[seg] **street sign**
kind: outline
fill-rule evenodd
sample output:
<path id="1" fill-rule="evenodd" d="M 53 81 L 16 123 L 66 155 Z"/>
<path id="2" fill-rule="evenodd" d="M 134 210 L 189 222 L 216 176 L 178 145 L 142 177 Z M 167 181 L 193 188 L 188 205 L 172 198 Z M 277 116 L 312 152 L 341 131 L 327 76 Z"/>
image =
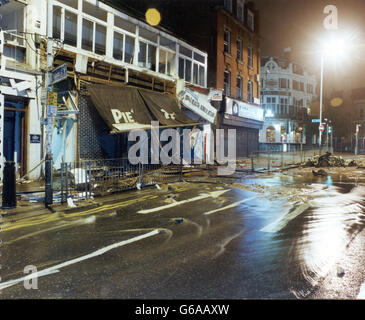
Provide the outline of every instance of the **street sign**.
<path id="1" fill-rule="evenodd" d="M 324 125 L 321 124 L 319 127 L 319 129 L 322 133 L 324 130 Z"/>
<path id="2" fill-rule="evenodd" d="M 312 119 L 312 123 L 319 123 L 320 121 L 320 119 Z"/>
<path id="3" fill-rule="evenodd" d="M 50 85 L 52 85 L 64 80 L 67 78 L 67 66 L 68 65 L 64 64 L 54 69 L 51 73 L 51 77 L 50 81 L 51 81 Z"/>
<path id="4" fill-rule="evenodd" d="M 39 134 L 30 134 L 30 143 L 32 143 L 39 144 L 41 141 L 41 135 Z"/>
<path id="5" fill-rule="evenodd" d="M 58 95 L 57 92 L 47 92 L 47 105 L 50 105 L 57 106 Z"/>
<path id="6" fill-rule="evenodd" d="M 57 116 L 57 106 L 55 105 L 48 105 L 47 108 L 48 106 L 47 111 L 47 117 L 53 117 Z"/>

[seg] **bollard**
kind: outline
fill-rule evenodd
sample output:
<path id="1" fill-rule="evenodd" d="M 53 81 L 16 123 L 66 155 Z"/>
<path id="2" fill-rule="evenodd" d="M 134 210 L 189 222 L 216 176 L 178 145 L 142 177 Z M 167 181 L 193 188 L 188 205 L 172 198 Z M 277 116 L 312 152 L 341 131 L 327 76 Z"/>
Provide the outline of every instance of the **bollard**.
<path id="1" fill-rule="evenodd" d="M 4 165 L 3 176 L 3 182 L 2 203 L 2 208 L 5 209 L 12 209 L 16 207 L 16 183 L 15 166 L 15 162 L 13 161 L 5 161 Z"/>
<path id="2" fill-rule="evenodd" d="M 53 204 L 53 198 L 52 173 L 52 154 L 48 154 L 46 155 L 45 168 L 45 206 L 48 207 L 48 206 Z M 66 173 L 67 175 L 67 170 Z"/>

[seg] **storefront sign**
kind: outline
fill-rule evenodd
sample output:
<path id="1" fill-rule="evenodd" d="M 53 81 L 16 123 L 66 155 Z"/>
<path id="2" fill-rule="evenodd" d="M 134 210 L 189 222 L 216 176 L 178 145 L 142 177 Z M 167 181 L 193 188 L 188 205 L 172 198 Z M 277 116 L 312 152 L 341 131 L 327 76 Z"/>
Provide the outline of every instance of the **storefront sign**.
<path id="1" fill-rule="evenodd" d="M 251 104 L 240 101 L 234 100 L 230 98 L 226 98 L 226 113 L 249 119 L 251 119 L 259 121 L 263 121 L 263 114 L 264 112 L 262 108 Z"/>
<path id="2" fill-rule="evenodd" d="M 51 76 L 51 83 L 52 85 L 64 80 L 67 78 L 67 65 L 65 64 L 63 64 L 52 71 Z"/>
<path id="3" fill-rule="evenodd" d="M 222 101 L 223 99 L 223 94 L 222 90 L 216 89 L 210 89 L 209 95 L 208 96 L 208 100 L 215 101 Z"/>
<path id="4" fill-rule="evenodd" d="M 181 104 L 185 107 L 198 115 L 209 122 L 214 123 L 217 111 L 208 101 L 208 97 L 204 95 L 194 91 L 187 89 L 183 90 L 185 91 L 180 92 L 179 97 Z"/>
<path id="5" fill-rule="evenodd" d="M 30 134 L 30 143 L 39 144 L 41 141 L 41 135 L 39 134 Z"/>

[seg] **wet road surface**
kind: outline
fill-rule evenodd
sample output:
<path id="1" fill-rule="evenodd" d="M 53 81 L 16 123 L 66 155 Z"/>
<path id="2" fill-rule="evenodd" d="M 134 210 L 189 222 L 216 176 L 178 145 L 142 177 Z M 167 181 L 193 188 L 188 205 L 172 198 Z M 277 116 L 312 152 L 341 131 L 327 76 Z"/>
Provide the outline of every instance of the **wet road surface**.
<path id="1" fill-rule="evenodd" d="M 210 183 L 184 183 L 172 184 L 161 189 L 151 188 L 123 194 L 123 198 L 101 207 L 63 215 L 52 214 L 11 222 L 3 220 L 1 235 L 1 298 L 238 298 L 356 298 L 365 279 L 364 264 L 365 186 L 339 181 L 338 177 L 295 177 L 275 174 L 266 177 L 245 179 L 236 181 L 212 179 Z M 24 268 L 28 265 L 36 266 L 39 274 L 38 289 L 24 289 Z"/>

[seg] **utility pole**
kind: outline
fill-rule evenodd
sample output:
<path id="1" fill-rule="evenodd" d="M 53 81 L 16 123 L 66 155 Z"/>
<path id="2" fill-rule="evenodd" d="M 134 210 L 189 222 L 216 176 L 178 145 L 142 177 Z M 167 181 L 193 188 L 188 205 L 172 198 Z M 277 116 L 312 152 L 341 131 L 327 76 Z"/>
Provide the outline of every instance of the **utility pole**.
<path id="1" fill-rule="evenodd" d="M 361 126 L 360 124 L 356 124 L 356 135 L 354 136 L 356 136 L 355 140 L 356 138 L 355 144 L 356 142 L 355 147 L 355 155 L 359 154 L 358 153 L 358 139 L 359 127 Z"/>
<path id="2" fill-rule="evenodd" d="M 51 71 L 53 64 L 53 50 L 52 29 L 52 13 L 53 15 L 52 6 L 52 2 L 49 0 L 47 2 L 47 69 L 45 83 L 47 95 L 47 104 L 46 113 L 47 111 L 46 126 L 47 130 L 46 135 L 46 146 L 45 169 L 45 206 L 47 207 L 53 203 L 53 189 L 52 184 L 53 180 L 52 173 L 53 164 L 52 147 L 52 140 L 53 118 L 52 106 L 49 105 L 48 93 L 51 85 Z"/>

